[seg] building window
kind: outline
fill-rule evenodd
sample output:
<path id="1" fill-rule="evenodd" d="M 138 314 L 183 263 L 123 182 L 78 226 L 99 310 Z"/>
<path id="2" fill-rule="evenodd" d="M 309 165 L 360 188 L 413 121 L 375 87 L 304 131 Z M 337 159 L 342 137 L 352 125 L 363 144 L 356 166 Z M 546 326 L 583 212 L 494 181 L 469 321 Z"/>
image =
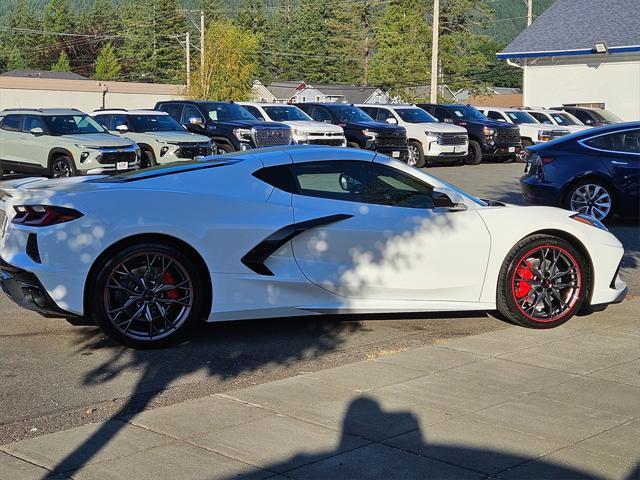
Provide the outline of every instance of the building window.
<path id="1" fill-rule="evenodd" d="M 318 95 L 316 95 L 315 100 L 316 102 L 320 102 L 321 101 L 321 97 Z"/>
<path id="2" fill-rule="evenodd" d="M 301 100 L 303 103 L 306 102 L 306 96 L 302 96 L 301 99 Z"/>

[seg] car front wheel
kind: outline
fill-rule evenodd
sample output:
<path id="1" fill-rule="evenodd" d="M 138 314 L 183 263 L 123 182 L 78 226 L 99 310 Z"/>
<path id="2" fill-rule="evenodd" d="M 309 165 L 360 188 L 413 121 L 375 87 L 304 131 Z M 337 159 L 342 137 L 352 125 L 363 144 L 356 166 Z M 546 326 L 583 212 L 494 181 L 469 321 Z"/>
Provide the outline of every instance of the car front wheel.
<path id="1" fill-rule="evenodd" d="M 69 156 L 63 155 L 64 156 L 59 156 L 53 159 L 50 169 L 50 174 L 51 178 L 66 178 L 76 175 L 75 170 L 73 162 Z"/>
<path id="2" fill-rule="evenodd" d="M 408 144 L 408 151 L 407 164 L 414 167 L 419 168 L 423 167 L 425 164 L 425 158 L 422 146 L 420 142 L 412 140 Z"/>
<path id="3" fill-rule="evenodd" d="M 592 216 L 598 220 L 604 222 L 610 220 L 614 212 L 614 200 L 613 195 L 609 187 L 597 180 L 590 179 L 581 182 L 571 187 L 567 195 L 565 203 L 565 208 Z"/>
<path id="4" fill-rule="evenodd" d="M 482 161 L 482 152 L 480 144 L 476 141 L 470 140 L 468 147 L 468 154 L 465 163 L 468 165 L 479 165 Z"/>
<path id="5" fill-rule="evenodd" d="M 499 312 L 512 322 L 529 328 L 544 329 L 556 327 L 566 322 L 580 310 L 587 296 L 590 283 L 590 269 L 584 255 L 568 242 L 560 238 L 548 235 L 534 235 L 524 239 L 514 247 L 503 263 L 498 282 L 497 305 Z"/>
<path id="6" fill-rule="evenodd" d="M 97 323 L 106 334 L 119 343 L 136 348 L 147 348 L 160 347 L 182 339 L 201 317 L 205 295 L 202 286 L 205 280 L 194 259 L 174 247 L 153 243 L 145 243 L 127 247 L 117 251 L 99 266 L 94 289 L 95 293 L 91 299 L 91 311 Z"/>

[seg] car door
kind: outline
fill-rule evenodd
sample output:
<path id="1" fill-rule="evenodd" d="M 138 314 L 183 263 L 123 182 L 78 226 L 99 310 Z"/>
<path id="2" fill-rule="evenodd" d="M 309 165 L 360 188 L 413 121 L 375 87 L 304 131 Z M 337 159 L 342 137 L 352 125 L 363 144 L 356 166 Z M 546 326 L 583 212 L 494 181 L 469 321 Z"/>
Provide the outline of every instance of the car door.
<path id="1" fill-rule="evenodd" d="M 24 163 L 24 150 L 22 146 L 22 139 L 25 134 L 21 131 L 22 121 L 22 115 L 14 114 L 10 114 L 3 117 L 0 123 L 0 128 L 2 131 L 0 134 L 0 159 L 6 162 L 15 162 Z"/>
<path id="2" fill-rule="evenodd" d="M 478 301 L 481 291 L 489 254 L 489 234 L 479 215 L 473 209 L 459 210 L 434 207 L 433 187 L 402 169 L 398 162 L 388 159 L 379 162 L 343 161 L 294 162 L 293 171 L 298 190 L 292 198 L 296 223 L 318 224 L 291 240 L 297 262 L 304 275 L 313 283 L 337 295 L 350 298 L 391 300 Z"/>
<path id="3" fill-rule="evenodd" d="M 41 137 L 50 135 L 41 115 L 24 115 L 21 130 L 22 130 L 21 145 L 22 150 L 27 153 L 22 155 L 22 162 L 31 166 L 46 168 L 48 167 L 48 157 L 50 149 L 50 143 Z M 30 133 L 35 128 L 41 129 L 43 133 L 39 134 Z"/>

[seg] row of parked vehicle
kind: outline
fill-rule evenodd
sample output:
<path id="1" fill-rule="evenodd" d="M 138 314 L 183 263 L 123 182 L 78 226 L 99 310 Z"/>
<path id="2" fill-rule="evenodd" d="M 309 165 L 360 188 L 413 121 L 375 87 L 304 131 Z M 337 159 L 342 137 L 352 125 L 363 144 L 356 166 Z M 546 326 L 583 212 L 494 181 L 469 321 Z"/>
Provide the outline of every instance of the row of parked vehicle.
<path id="1" fill-rule="evenodd" d="M 76 109 L 11 109 L 0 112 L 0 173 L 14 172 L 59 177 L 67 177 L 82 174 L 104 174 L 199 158 L 212 154 L 223 154 L 265 147 L 295 144 L 323 145 L 366 149 L 383 153 L 417 167 L 429 166 L 438 163 L 465 163 L 475 165 L 486 159 L 512 161 L 523 157 L 524 147 L 547 141 L 577 130 L 589 128 L 568 112 L 559 110 L 483 107 L 453 104 L 386 105 L 325 103 L 277 104 L 246 102 L 225 102 L 177 100 L 157 103 L 153 110 L 131 110 L 119 109 L 97 110 L 88 115 Z"/>

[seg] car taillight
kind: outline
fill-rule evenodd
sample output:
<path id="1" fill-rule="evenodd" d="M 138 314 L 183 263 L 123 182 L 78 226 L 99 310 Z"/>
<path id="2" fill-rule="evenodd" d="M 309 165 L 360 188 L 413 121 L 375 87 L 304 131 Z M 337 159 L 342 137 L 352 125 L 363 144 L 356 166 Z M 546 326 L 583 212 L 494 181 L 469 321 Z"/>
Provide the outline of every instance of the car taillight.
<path id="1" fill-rule="evenodd" d="M 23 205 L 14 207 L 16 214 L 12 221 L 13 224 L 40 227 L 49 226 L 69 222 L 81 218 L 83 214 L 73 209 L 63 207 L 43 205 Z"/>
<path id="2" fill-rule="evenodd" d="M 542 156 L 541 155 L 540 160 L 542 164 L 548 164 L 554 161 L 554 157 L 548 156 Z"/>

